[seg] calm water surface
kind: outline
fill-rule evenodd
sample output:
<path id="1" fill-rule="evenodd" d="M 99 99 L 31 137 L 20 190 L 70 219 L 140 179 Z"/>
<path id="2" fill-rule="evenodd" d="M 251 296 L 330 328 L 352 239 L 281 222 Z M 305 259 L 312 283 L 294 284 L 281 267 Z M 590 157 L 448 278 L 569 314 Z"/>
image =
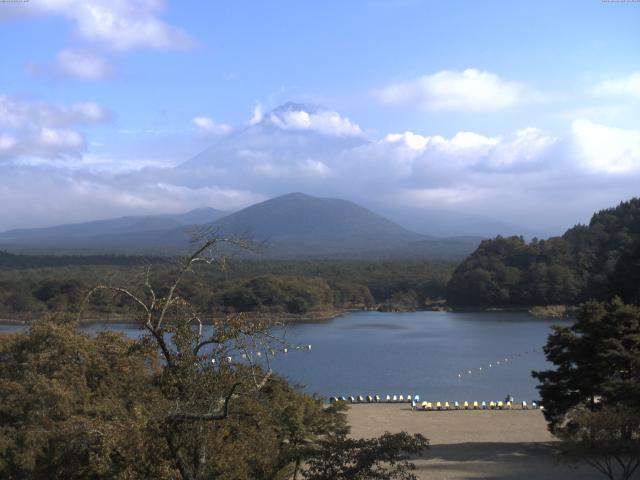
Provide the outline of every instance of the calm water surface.
<path id="1" fill-rule="evenodd" d="M 402 313 L 356 312 L 322 323 L 295 324 L 287 327 L 285 336 L 293 344 L 312 345 L 312 349 L 277 355 L 272 362 L 273 369 L 290 380 L 304 386 L 305 390 L 325 395 L 368 395 L 419 394 L 423 399 L 442 400 L 499 400 L 511 393 L 518 400 L 539 398 L 530 371 L 548 368 L 541 349 L 545 342 L 552 324 L 569 324 L 562 321 L 537 319 L 526 314 L 514 313 L 474 313 L 420 312 Z M 132 337 L 140 336 L 141 331 L 132 325 L 94 324 L 86 329 L 95 332 L 106 329 L 121 331 Z M 2 326 L 0 331 L 11 329 L 16 327 Z"/>

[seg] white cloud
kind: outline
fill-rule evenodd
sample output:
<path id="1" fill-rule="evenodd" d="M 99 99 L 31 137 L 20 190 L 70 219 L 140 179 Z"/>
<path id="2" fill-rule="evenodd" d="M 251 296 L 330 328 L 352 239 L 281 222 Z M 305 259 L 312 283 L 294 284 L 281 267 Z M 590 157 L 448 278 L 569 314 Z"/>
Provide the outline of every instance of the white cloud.
<path id="1" fill-rule="evenodd" d="M 46 158 L 54 158 L 67 155 L 76 156 L 86 150 L 86 144 L 83 134 L 69 127 L 79 125 L 92 124 L 107 121 L 110 117 L 110 113 L 98 104 L 92 102 L 78 103 L 70 105 L 62 105 L 43 102 L 26 101 L 5 96 L 0 96 L 0 130 L 0 151 L 0 159 L 13 159 L 23 156 L 36 156 Z"/>
<path id="2" fill-rule="evenodd" d="M 542 160 L 547 152 L 558 142 L 558 138 L 546 134 L 540 129 L 530 127 L 519 130 L 505 138 L 496 141 L 492 149 L 488 152 L 487 157 L 482 166 L 488 169 L 497 170 L 508 170 L 514 168 L 528 168 L 534 163 Z"/>
<path id="3" fill-rule="evenodd" d="M 500 138 L 487 137 L 473 132 L 459 132 L 449 139 L 443 137 L 439 135 L 431 136 L 425 136 L 408 131 L 401 134 L 389 134 L 381 141 L 394 146 L 405 153 L 410 158 L 416 158 L 422 156 L 453 156 L 476 159 L 483 156 L 487 155 L 490 150 L 495 147 L 501 142 Z"/>
<path id="4" fill-rule="evenodd" d="M 321 161 L 309 158 L 304 161 L 298 163 L 298 168 L 299 172 L 306 176 L 315 177 L 320 177 L 320 178 L 329 176 L 332 174 L 332 170 L 325 163 Z"/>
<path id="5" fill-rule="evenodd" d="M 341 136 L 357 136 L 363 134 L 360 126 L 352 122 L 348 118 L 340 116 L 337 112 L 328 110 L 320 110 L 309 112 L 300 107 L 296 107 L 273 111 L 270 115 L 269 118 L 272 123 L 280 128 L 287 130 L 308 130 L 320 132 L 328 135 Z"/>
<path id="6" fill-rule="evenodd" d="M 4 152 L 9 152 L 13 150 L 16 145 L 17 141 L 14 137 L 7 134 L 0 134 L 0 158 L 2 158 Z"/>
<path id="7" fill-rule="evenodd" d="M 581 164 L 593 170 L 607 173 L 618 174 L 628 173 L 634 171 L 640 171 L 640 131 L 616 128 L 594 123 L 587 120 L 578 120 L 572 123 L 573 142 L 577 159 Z"/>
<path id="8" fill-rule="evenodd" d="M 87 153 L 85 139 L 72 122 L 91 123 L 103 115 L 96 104 L 56 105 L 12 100 L 0 104 L 8 116 L 0 116 L 0 158 L 9 158 L 21 153 L 20 161 L 0 163 L 0 202 L 9 197 L 3 188 L 28 205 L 28 196 L 49 195 L 54 210 L 79 220 L 99 216 L 185 210 L 206 204 L 217 207 L 237 205 L 292 191 L 304 191 L 323 196 L 331 196 L 421 208 L 439 208 L 474 215 L 501 217 L 503 221 L 521 222 L 523 218 L 547 229 L 569 219 L 575 223 L 575 205 L 601 206 L 637 193 L 640 176 L 640 133 L 583 120 L 574 122 L 570 133 L 560 138 L 531 126 L 494 136 L 468 130 L 445 136 L 426 131 L 391 133 L 372 140 L 369 135 L 341 136 L 333 127 L 327 131 L 318 120 L 327 110 L 292 104 L 265 114 L 260 124 L 244 125 L 233 134 L 211 141 L 208 137 L 191 132 L 189 139 L 213 145 L 192 160 L 172 169 L 175 164 L 148 149 L 140 149 L 143 159 L 110 157 L 106 143 L 98 155 Z M 195 117 L 193 124 L 207 130 L 218 124 L 208 117 Z M 27 222 L 26 218 L 46 220 L 46 216 L 21 210 L 25 218 L 11 217 L 14 222 Z M 29 184 L 27 178 L 39 175 L 40 179 Z M 48 208 L 34 200 L 34 208 Z M 171 144 L 163 137 L 163 149 Z M 0 211 L 0 219 L 12 216 Z M 343 117 L 329 110 L 331 116 Z"/>
<path id="9" fill-rule="evenodd" d="M 393 144 L 401 144 L 411 151 L 419 152 L 420 153 L 424 151 L 431 137 L 427 137 L 408 131 L 401 134 L 388 134 L 383 141 Z"/>
<path id="10" fill-rule="evenodd" d="M 38 138 L 39 144 L 46 149 L 73 150 L 83 149 L 85 144 L 82 135 L 77 132 L 72 130 L 43 128 L 39 133 Z"/>
<path id="11" fill-rule="evenodd" d="M 226 135 L 232 131 L 232 126 L 222 123 L 217 123 L 211 118 L 203 116 L 193 117 L 192 122 L 201 132 L 214 135 Z"/>
<path id="12" fill-rule="evenodd" d="M 395 197 L 394 201 L 413 207 L 429 207 L 445 205 L 452 205 L 476 201 L 487 194 L 482 188 L 472 186 L 462 185 L 463 186 L 424 188 L 402 189 Z"/>
<path id="13" fill-rule="evenodd" d="M 470 68 L 463 71 L 455 71 L 445 70 L 411 80 L 390 85 L 375 92 L 376 97 L 384 103 L 391 105 L 417 104 L 423 108 L 431 110 L 472 110 L 479 111 L 503 109 L 520 104 L 542 99 L 543 95 L 533 90 L 521 83 L 503 80 L 497 75 L 493 73 Z"/>
<path id="14" fill-rule="evenodd" d="M 246 190 L 240 189 L 227 188 L 213 185 L 197 188 L 192 188 L 166 183 L 159 183 L 150 187 L 149 192 L 149 198 L 156 203 L 154 210 L 159 213 L 163 211 L 159 209 L 157 203 L 163 203 L 162 197 L 164 196 L 164 203 L 171 204 L 170 211 L 178 212 L 184 211 L 185 207 L 190 208 L 196 208 L 202 206 L 209 206 L 227 211 L 240 209 L 252 204 L 266 200 L 266 196 Z M 166 206 L 164 211 L 168 211 Z"/>
<path id="15" fill-rule="evenodd" d="M 223 210 L 236 210 L 266 199 L 264 195 L 245 190 L 211 185 L 204 187 L 192 188 L 160 182 L 136 182 L 130 185 L 120 183 L 106 175 L 95 176 L 62 168 L 23 166 L 18 167 L 0 164 L 0 176 L 3 180 L 0 189 L 0 204 L 12 206 L 0 210 L 0 230 L 23 227 L 52 225 L 86 221 L 101 218 L 110 218 L 130 214 L 140 214 L 177 213 L 204 206 L 209 206 Z"/>
<path id="16" fill-rule="evenodd" d="M 330 167 L 321 161 L 308 158 L 303 161 L 299 161 L 289 165 L 275 163 L 271 161 L 265 161 L 264 158 L 256 158 L 257 161 L 252 164 L 251 172 L 263 177 L 268 177 L 274 179 L 303 179 L 324 178 L 329 176 L 333 173 Z"/>
<path id="17" fill-rule="evenodd" d="M 500 139 L 488 137 L 477 133 L 464 131 L 456 133 L 451 139 L 446 139 L 440 136 L 435 136 L 431 138 L 429 144 L 433 148 L 450 155 L 470 153 L 477 156 L 484 155 L 492 148 L 499 144 Z"/>
<path id="18" fill-rule="evenodd" d="M 253 163 L 251 169 L 252 173 L 256 173 L 260 176 L 275 178 L 287 178 L 291 176 L 292 172 L 291 168 L 288 166 L 279 165 L 269 161 L 260 161 Z"/>
<path id="19" fill-rule="evenodd" d="M 16 98 L 0 95 L 0 127 L 19 128 L 31 126 L 61 127 L 75 124 L 104 122 L 111 118 L 110 112 L 96 103 L 92 102 L 77 103 L 69 105 L 62 105 L 43 102 L 21 100 Z"/>
<path id="20" fill-rule="evenodd" d="M 0 20 L 12 20 L 23 17 L 44 16 L 57 16 L 69 19 L 74 25 L 75 40 L 80 40 L 82 48 L 64 49 L 58 53 L 52 65 L 27 64 L 28 70 L 35 74 L 54 74 L 88 80 L 98 80 L 106 78 L 112 74 L 114 70 L 109 60 L 105 58 L 104 53 L 124 52 L 136 49 L 175 50 L 192 48 L 195 44 L 194 39 L 183 30 L 169 24 L 161 19 L 160 15 L 165 8 L 165 0 L 39 0 L 29 2 L 28 9 L 21 5 L 9 5 L 0 12 Z"/>
<path id="21" fill-rule="evenodd" d="M 627 96 L 640 98 L 640 70 L 624 77 L 616 78 L 603 81 L 596 85 L 593 89 L 594 94 L 606 96 Z"/>
<path id="22" fill-rule="evenodd" d="M 251 119 L 249 120 L 249 124 L 250 126 L 255 125 L 261 122 L 263 118 L 264 113 L 262 104 L 258 103 L 257 103 L 254 108 L 253 114 Z"/>
<path id="23" fill-rule="evenodd" d="M 113 69 L 109 62 L 104 58 L 88 51 L 66 49 L 59 52 L 56 58 L 56 68 L 62 75 L 88 80 L 95 80 L 107 78 L 112 73 Z"/>
<path id="24" fill-rule="evenodd" d="M 40 0 L 30 4 L 27 13 L 37 13 L 61 15 L 70 19 L 74 22 L 77 34 L 84 40 L 99 43 L 113 50 L 124 51 L 139 48 L 166 49 L 190 48 L 194 43 L 193 39 L 184 31 L 168 24 L 158 17 L 164 8 L 164 2 L 160 0 Z"/>

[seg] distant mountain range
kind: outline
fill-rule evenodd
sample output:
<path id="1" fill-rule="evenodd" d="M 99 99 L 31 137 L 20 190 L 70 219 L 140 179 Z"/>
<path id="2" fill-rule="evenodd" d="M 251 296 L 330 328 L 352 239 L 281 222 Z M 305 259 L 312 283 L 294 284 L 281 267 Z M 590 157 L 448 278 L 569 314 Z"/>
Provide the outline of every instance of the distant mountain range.
<path id="1" fill-rule="evenodd" d="M 206 149 L 174 167 L 171 175 L 192 188 L 207 188 L 213 183 L 224 183 L 233 188 L 258 192 L 284 193 L 293 183 L 300 191 L 319 192 L 350 192 L 343 197 L 356 201 L 406 228 L 426 235 L 449 236 L 468 235 L 490 237 L 500 234 L 521 234 L 529 238 L 535 236 L 542 237 L 559 233 L 555 230 L 545 231 L 529 231 L 521 225 L 513 225 L 488 217 L 474 215 L 452 208 L 444 208 L 440 202 L 425 203 L 420 205 L 395 205 L 386 201 L 379 201 L 376 188 L 386 191 L 388 180 L 380 168 L 390 160 L 386 155 L 398 155 L 399 144 L 386 144 L 390 152 L 381 154 L 379 141 L 370 138 L 337 114 L 321 106 L 288 102 L 264 113 L 260 118 L 216 140 Z M 363 177 L 370 186 L 364 191 L 360 190 Z"/>
<path id="2" fill-rule="evenodd" d="M 11 250 L 91 251 L 110 252 L 121 252 L 130 250 L 137 253 L 149 245 L 152 238 L 177 229 L 183 231 L 193 226 L 211 223 L 228 213 L 206 207 L 179 214 L 170 214 L 143 216 L 131 216 L 73 224 L 68 224 L 44 228 L 16 229 L 0 233 L 0 247 L 7 247 Z M 150 243 L 158 246 L 157 241 Z"/>
<path id="3" fill-rule="evenodd" d="M 0 248 L 12 251 L 41 252 L 173 254 L 187 250 L 190 238 L 188 231 L 197 225 L 211 228 L 221 235 L 245 237 L 263 243 L 264 247 L 258 255 L 273 258 L 390 258 L 461 259 L 474 250 L 480 242 L 481 237 L 462 237 L 440 238 L 423 235 L 410 231 L 367 209 L 346 200 L 314 197 L 300 193 L 293 193 L 271 199 L 228 215 L 218 210 L 207 208 L 196 210 L 179 215 L 163 215 L 140 217 L 129 217 L 45 228 L 12 230 L 0 234 Z"/>

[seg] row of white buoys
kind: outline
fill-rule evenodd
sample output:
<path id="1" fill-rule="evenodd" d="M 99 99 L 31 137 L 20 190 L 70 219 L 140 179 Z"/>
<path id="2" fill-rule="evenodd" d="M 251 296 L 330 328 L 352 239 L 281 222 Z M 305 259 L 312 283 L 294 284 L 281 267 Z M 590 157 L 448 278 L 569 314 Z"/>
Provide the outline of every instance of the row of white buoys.
<path id="1" fill-rule="evenodd" d="M 523 355 L 527 355 L 531 353 L 537 353 L 538 351 L 535 347 L 533 349 L 518 353 L 513 355 L 509 357 L 505 357 L 497 361 L 488 363 L 487 367 L 488 369 L 508 363 L 510 360 L 514 360 L 518 357 L 522 357 Z M 470 369 L 463 372 L 457 374 L 457 378 L 460 379 L 468 375 L 473 375 L 474 371 L 481 372 L 483 371 L 483 366 L 481 366 L 476 369 Z M 485 371 L 489 371 L 486 368 Z"/>
<path id="2" fill-rule="evenodd" d="M 280 353 L 286 354 L 290 351 L 287 347 L 279 350 L 270 350 L 265 352 L 257 351 L 250 353 L 242 353 L 238 358 L 245 360 L 254 356 L 262 359 L 263 355 L 269 355 L 273 357 Z M 300 345 L 293 347 L 295 351 L 296 350 L 306 350 L 310 351 L 313 347 L 309 344 L 310 345 Z M 230 356 L 226 356 L 221 359 L 221 361 L 229 363 L 233 363 L 234 357 Z M 216 359 L 212 358 L 210 363 L 216 364 Z"/>
<path id="3" fill-rule="evenodd" d="M 420 409 L 428 411 L 457 410 L 513 410 L 515 403 L 509 400 L 507 401 L 492 401 L 488 402 L 484 401 L 472 401 L 474 402 L 465 401 L 461 404 L 457 401 L 451 403 L 447 401 L 442 402 L 440 401 L 435 402 L 423 401 L 420 405 Z M 521 410 L 536 409 L 543 409 L 542 405 L 539 405 L 536 401 L 532 401 L 530 405 L 525 401 L 521 401 Z"/>
<path id="4" fill-rule="evenodd" d="M 419 395 L 411 396 L 413 395 L 386 395 L 384 398 L 379 395 L 370 395 L 366 396 L 333 396 L 329 398 L 329 403 L 334 403 L 338 401 L 342 401 L 352 403 L 410 403 L 419 401 Z"/>

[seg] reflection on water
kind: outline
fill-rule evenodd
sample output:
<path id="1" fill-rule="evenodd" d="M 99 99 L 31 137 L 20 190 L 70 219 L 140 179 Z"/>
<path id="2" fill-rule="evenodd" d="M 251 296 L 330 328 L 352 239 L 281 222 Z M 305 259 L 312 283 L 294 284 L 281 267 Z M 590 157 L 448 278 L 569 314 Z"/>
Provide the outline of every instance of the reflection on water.
<path id="1" fill-rule="evenodd" d="M 327 395 L 410 394 L 436 400 L 481 400 L 502 399 L 508 394 L 514 395 L 517 400 L 538 398 L 531 371 L 549 368 L 541 349 L 546 341 L 551 323 L 568 323 L 556 320 L 552 322 L 517 313 L 472 313 L 426 312 L 399 313 L 383 312 L 356 312 L 319 324 L 303 323 L 289 325 L 286 330 L 286 339 L 293 344 L 312 345 L 312 349 L 278 354 L 272 361 L 273 368 L 291 381 L 305 385 L 306 391 Z M 93 333 L 108 329 L 122 332 L 134 339 L 143 333 L 136 325 L 118 324 L 94 324 L 85 328 Z M 16 331 L 16 326 L 3 325 L 0 331 Z"/>

